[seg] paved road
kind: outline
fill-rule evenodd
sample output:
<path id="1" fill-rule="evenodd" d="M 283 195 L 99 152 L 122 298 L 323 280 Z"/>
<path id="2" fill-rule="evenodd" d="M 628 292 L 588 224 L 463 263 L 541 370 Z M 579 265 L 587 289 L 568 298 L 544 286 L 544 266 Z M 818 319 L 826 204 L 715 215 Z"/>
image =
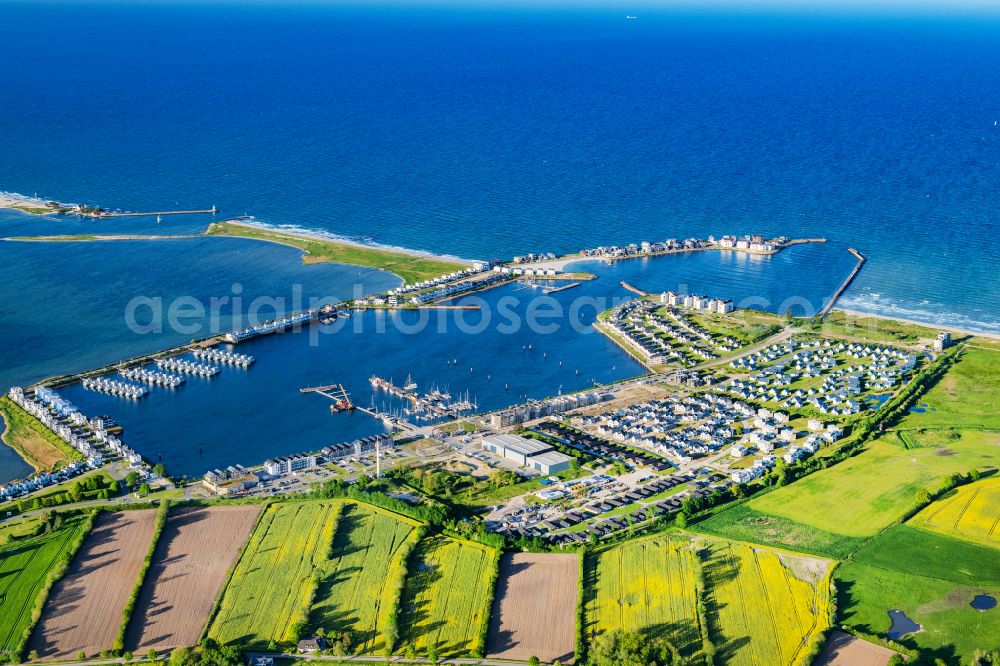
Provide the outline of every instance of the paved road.
<path id="1" fill-rule="evenodd" d="M 337 656 L 316 654 L 294 655 L 275 653 L 249 653 L 248 657 L 266 656 L 278 659 L 293 659 L 315 661 L 325 661 L 355 663 L 383 663 L 406 664 L 446 664 L 460 666 L 509 666 L 528 663 L 525 661 L 483 658 L 466 658 L 440 659 L 435 662 L 423 657 L 408 658 L 399 656 L 382 657 L 378 656 L 358 655 Z"/>

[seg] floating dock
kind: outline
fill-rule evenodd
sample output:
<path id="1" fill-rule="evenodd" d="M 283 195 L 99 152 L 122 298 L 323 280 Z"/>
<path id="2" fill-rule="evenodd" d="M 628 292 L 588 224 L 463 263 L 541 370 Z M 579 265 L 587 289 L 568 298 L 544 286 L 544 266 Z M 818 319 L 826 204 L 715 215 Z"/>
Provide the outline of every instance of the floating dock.
<path id="1" fill-rule="evenodd" d="M 110 395 L 130 399 L 139 399 L 148 395 L 148 389 L 144 386 L 129 383 L 115 380 L 110 380 L 103 377 L 95 377 L 82 380 L 82 385 L 85 389 Z"/>
<path id="2" fill-rule="evenodd" d="M 246 368 L 253 364 L 255 360 L 252 356 L 241 354 L 228 352 L 214 348 L 201 348 L 191 351 L 192 355 L 200 360 L 211 362 L 224 365 L 229 365 Z"/>
<path id="3" fill-rule="evenodd" d="M 217 367 L 209 365 L 192 362 L 179 357 L 171 357 L 173 358 L 159 359 L 156 362 L 157 367 L 163 370 L 167 370 L 179 373 L 205 377 L 210 377 L 218 374 L 219 370 Z"/>
<path id="4" fill-rule="evenodd" d="M 157 371 L 141 367 L 119 369 L 119 373 L 123 378 L 148 384 L 171 388 L 175 388 L 186 382 L 183 377 L 176 375 Z"/>
<path id="5" fill-rule="evenodd" d="M 330 412 L 350 411 L 356 409 L 345 388 L 340 384 L 325 385 L 327 386 L 309 387 L 301 388 L 300 393 L 317 393 L 332 400 L 335 403 L 330 406 Z"/>

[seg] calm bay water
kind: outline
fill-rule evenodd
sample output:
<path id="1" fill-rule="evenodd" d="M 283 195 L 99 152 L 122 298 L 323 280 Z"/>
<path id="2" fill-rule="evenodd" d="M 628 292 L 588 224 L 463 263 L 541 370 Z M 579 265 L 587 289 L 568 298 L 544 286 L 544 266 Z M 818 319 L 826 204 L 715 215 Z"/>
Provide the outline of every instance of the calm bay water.
<path id="1" fill-rule="evenodd" d="M 0 189 L 136 210 L 218 205 L 226 213 L 472 258 L 506 257 L 524 251 L 577 251 L 581 246 L 751 231 L 797 237 L 828 236 L 827 247 L 797 248 L 762 262 L 733 255 L 673 257 L 647 266 L 633 262 L 602 269 L 605 278 L 564 295 L 613 294 L 620 279 L 650 290 L 687 285 L 738 300 L 759 296 L 775 311 L 788 297 L 816 309 L 850 267 L 849 245 L 871 259 L 841 305 L 978 329 L 1000 331 L 1000 256 L 991 245 L 1000 190 L 1000 23 L 996 17 L 858 18 L 646 9 L 627 22 L 619 10 L 561 8 L 555 10 L 268 4 L 0 3 Z M 229 240 L 41 246 L 0 242 L 0 387 L 100 364 L 195 337 L 171 334 L 137 336 L 124 327 L 124 305 L 133 297 L 226 296 L 239 281 L 246 295 L 291 296 L 292 284 L 303 284 L 303 294 L 345 297 L 361 281 L 367 290 L 394 285 L 392 276 L 344 267 L 300 267 L 296 251 Z M 252 460 L 337 441 L 370 426 L 355 417 L 222 418 L 212 437 L 192 436 L 184 424 L 201 423 L 213 407 L 223 415 L 254 409 L 216 388 L 230 382 L 284 406 L 315 359 L 275 357 L 239 377 L 186 387 L 171 398 L 155 396 L 138 406 L 108 405 L 133 420 L 127 441 L 194 474 L 214 455 L 223 458 L 250 437 Z M 364 391 L 376 360 L 388 374 L 421 373 L 441 383 L 432 350 L 460 344 L 452 334 L 396 343 L 386 336 L 324 336 L 322 376 Z M 197 233 L 211 218 L 43 221 L 0 211 L 0 236 L 45 233 Z M 628 372 L 628 361 L 596 335 L 580 344 L 579 357 L 597 357 L 591 373 Z M 511 345 L 470 343 L 470 363 L 478 369 L 506 362 Z M 223 425 L 233 434 L 194 462 L 183 451 L 219 439 Z M 545 396 L 563 382 L 544 372 L 532 385 Z M 464 386 L 480 394 L 480 403 L 500 405 L 489 386 Z M 311 422 L 306 440 L 278 434 Z M 270 372 L 289 374 L 284 384 L 257 380 Z M 289 349 L 295 336 L 260 343 Z M 13 467 L 0 451 L 0 479 Z"/>
<path id="2" fill-rule="evenodd" d="M 126 429 L 125 441 L 153 461 L 162 459 L 174 473 L 196 475 L 218 465 L 259 463 L 271 456 L 311 450 L 382 430 L 381 424 L 363 413 L 331 415 L 325 397 L 298 392 L 300 387 L 342 383 L 358 405 L 395 409 L 403 405 L 372 389 L 368 379 L 374 374 L 403 383 L 408 374 L 425 391 L 437 386 L 456 396 L 468 394 L 484 411 L 640 374 L 643 368 L 590 325 L 598 312 L 634 296 L 619 285 L 621 280 L 650 289 L 680 288 L 723 295 L 771 310 L 790 305 L 798 312 L 816 312 L 853 264 L 847 251 L 829 246 L 799 246 L 775 257 L 740 262 L 715 252 L 606 265 L 589 262 L 579 265 L 601 276 L 578 287 L 543 298 L 538 290 L 517 283 L 455 300 L 455 304 L 480 305 L 480 311 L 366 312 L 332 326 L 315 326 L 301 332 L 270 336 L 239 345 L 238 352 L 252 354 L 258 362 L 247 371 L 225 368 L 219 377 L 205 380 L 191 379 L 178 390 L 154 389 L 148 398 L 136 403 L 87 391 L 77 384 L 60 391 L 87 414 L 112 414 Z M 787 283 L 796 280 L 803 300 L 785 304 Z"/>

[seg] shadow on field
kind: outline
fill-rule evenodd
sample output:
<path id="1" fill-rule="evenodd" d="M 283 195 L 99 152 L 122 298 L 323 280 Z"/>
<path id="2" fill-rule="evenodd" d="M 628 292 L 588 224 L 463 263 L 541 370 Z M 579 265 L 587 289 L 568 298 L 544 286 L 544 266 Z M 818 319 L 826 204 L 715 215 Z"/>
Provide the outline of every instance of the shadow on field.
<path id="1" fill-rule="evenodd" d="M 706 625 L 715 646 L 718 663 L 736 663 L 738 651 L 750 642 L 750 636 L 727 636 L 719 620 L 719 612 L 727 606 L 720 602 L 714 592 L 715 588 L 735 580 L 739 575 L 739 569 L 731 558 L 722 553 L 707 548 L 699 551 L 696 556 L 702 561 L 706 590 Z"/>
<path id="2" fill-rule="evenodd" d="M 434 634 L 447 623 L 443 621 L 430 622 L 430 600 L 416 601 L 417 594 L 431 587 L 444 577 L 440 567 L 428 564 L 428 557 L 437 541 L 433 539 L 427 539 L 421 545 L 414 559 L 416 564 L 415 572 L 408 577 L 399 608 L 399 616 L 402 627 L 401 633 L 403 642 L 415 643 L 419 637 L 425 636 L 429 645 L 433 645 L 443 657 L 456 652 L 461 652 L 466 646 L 437 643 L 433 640 Z"/>
<path id="3" fill-rule="evenodd" d="M 322 627 L 327 634 L 336 633 L 350 633 L 353 650 L 360 651 L 362 647 L 377 640 L 377 629 L 361 630 L 357 626 L 361 619 L 355 613 L 335 613 L 333 608 L 316 605 L 310 615 L 309 624 L 315 628 Z M 333 559 L 340 559 L 368 548 L 355 545 L 354 535 L 365 529 L 365 516 L 355 511 L 353 505 L 347 505 L 341 513 L 334 538 L 332 552 Z M 337 589 L 338 585 L 350 579 L 353 574 L 362 570 L 361 566 L 340 569 L 321 578 L 316 593 L 316 599 L 336 599 L 340 596 Z M 378 605 L 380 599 L 368 599 L 368 603 L 374 606 Z"/>

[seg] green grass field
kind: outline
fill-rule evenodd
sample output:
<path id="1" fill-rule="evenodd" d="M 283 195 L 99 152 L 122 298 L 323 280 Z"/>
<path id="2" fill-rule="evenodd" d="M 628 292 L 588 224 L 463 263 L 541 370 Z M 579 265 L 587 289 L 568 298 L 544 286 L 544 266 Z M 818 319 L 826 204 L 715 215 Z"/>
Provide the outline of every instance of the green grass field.
<path id="1" fill-rule="evenodd" d="M 61 528 L 39 536 L 27 536 L 24 532 L 33 532 L 40 522 L 36 519 L 27 520 L 17 532 L 11 529 L 4 537 L 13 539 L 0 548 L 0 653 L 19 647 L 26 632 L 34 623 L 32 615 L 38 599 L 51 571 L 56 568 L 59 561 L 72 556 L 73 547 L 79 545 L 88 522 L 83 515 L 65 516 Z"/>
<path id="2" fill-rule="evenodd" d="M 892 569 L 914 575 L 952 581 L 958 584 L 1000 587 L 1000 551 L 995 548 L 931 532 L 908 525 L 896 525 L 881 534 L 852 555 L 852 561 L 885 569 Z"/>
<path id="3" fill-rule="evenodd" d="M 872 443 L 860 454 L 749 502 L 750 508 L 761 513 L 779 516 L 833 533 L 857 537 L 872 536 L 901 518 L 917 506 L 916 494 L 921 488 L 935 492 L 947 476 L 955 473 L 964 474 L 971 469 L 994 466 L 1000 459 L 1000 433 L 962 431 L 946 441 L 937 441 L 929 435 L 913 435 L 920 445 L 913 450 L 889 443 L 884 438 Z"/>
<path id="4" fill-rule="evenodd" d="M 828 562 L 785 555 L 741 544 L 713 541 L 707 547 L 708 556 L 703 565 L 708 595 L 707 606 L 707 625 L 717 651 L 716 662 L 733 666 L 788 665 L 801 663 L 818 633 L 827 628 L 829 613 Z"/>
<path id="5" fill-rule="evenodd" d="M 891 625 L 888 610 L 902 610 L 908 617 L 922 626 L 922 630 L 898 641 L 910 647 L 931 650 L 949 666 L 966 665 L 976 649 L 994 649 L 1000 646 L 1000 614 L 996 611 L 979 612 L 969 605 L 975 594 L 988 593 L 1000 600 L 1000 587 L 962 585 L 950 580 L 921 576 L 855 562 L 845 562 L 835 570 L 835 582 L 838 593 L 838 622 L 874 634 L 885 635 Z M 913 557 L 904 557 L 909 562 Z"/>
<path id="6" fill-rule="evenodd" d="M 459 263 L 406 252 L 334 241 L 320 238 L 229 223 L 214 223 L 205 231 L 206 235 L 234 236 L 276 242 L 298 248 L 305 252 L 304 262 L 308 264 L 331 262 L 376 268 L 391 272 L 399 276 L 408 284 L 415 284 L 431 278 L 451 273 L 466 267 Z"/>
<path id="7" fill-rule="evenodd" d="M 368 654 L 377 653 L 384 654 L 387 650 L 384 634 L 398 592 L 393 583 L 405 575 L 404 544 L 412 543 L 416 536 L 415 530 L 420 524 L 415 521 L 366 505 L 352 503 L 345 506 L 334 541 L 328 572 L 320 582 L 310 616 L 310 625 L 315 629 L 322 627 L 327 633 L 350 631 L 353 652 Z"/>
<path id="8" fill-rule="evenodd" d="M 706 534 L 840 559 L 845 559 L 864 543 L 864 539 L 831 532 L 787 518 L 754 510 L 747 502 L 723 510 L 707 519 L 692 526 L 692 530 Z"/>
<path id="9" fill-rule="evenodd" d="M 784 322 L 783 318 L 776 315 L 755 310 L 740 309 L 728 314 L 707 313 L 695 311 L 683 311 L 691 320 L 714 335 L 721 336 L 731 336 L 739 340 L 744 347 L 752 346 L 781 331 Z"/>
<path id="10" fill-rule="evenodd" d="M 1000 478 L 989 478 L 969 485 L 961 486 L 951 491 L 928 506 L 910 520 L 910 524 L 944 534 L 963 538 L 980 543 L 1000 547 Z"/>
<path id="11" fill-rule="evenodd" d="M 978 612 L 969 605 L 975 595 L 985 593 L 1000 599 L 1000 551 L 993 547 L 915 527 L 911 523 L 890 528 L 866 544 L 836 570 L 835 579 L 838 592 L 839 621 L 867 632 L 884 635 L 891 627 L 888 610 L 900 610 L 924 628 L 920 631 L 899 641 L 913 648 L 929 650 L 949 664 L 965 664 L 976 649 L 992 649 L 1000 647 L 1000 615 L 995 611 Z"/>
<path id="12" fill-rule="evenodd" d="M 304 619 L 310 601 L 309 592 L 314 577 L 330 564 L 330 554 L 342 502 L 303 502 L 269 506 L 261 518 L 232 574 L 208 633 L 209 637 L 221 643 L 233 643 L 242 647 L 266 645 L 271 639 L 279 643 L 290 641 L 292 626 L 298 616 Z"/>
<path id="13" fill-rule="evenodd" d="M 480 644 L 489 615 L 491 581 L 496 575 L 499 554 L 493 549 L 481 545 L 440 536 L 435 536 L 422 541 L 414 556 L 415 565 L 408 575 L 399 613 L 401 620 L 401 635 L 403 643 L 413 645 L 419 654 L 424 654 L 433 646 L 441 656 L 466 656 L 484 651 L 485 646 Z"/>
<path id="14" fill-rule="evenodd" d="M 822 320 L 797 320 L 796 324 L 808 330 L 826 335 L 841 336 L 878 342 L 898 342 L 914 344 L 921 340 L 933 340 L 940 330 L 914 324 L 875 317 L 858 316 L 834 309 Z"/>
<path id="15" fill-rule="evenodd" d="M 682 537 L 659 536 L 654 538 L 631 541 L 608 549 L 603 549 L 588 557 L 585 578 L 588 582 L 585 598 L 585 635 L 591 640 L 601 633 L 618 629 L 630 632 L 642 632 L 651 637 L 664 637 L 674 643 L 683 654 L 689 655 L 699 650 L 701 641 L 697 611 L 695 551 L 690 541 Z"/>
<path id="16" fill-rule="evenodd" d="M 918 401 L 918 405 L 928 405 L 923 412 L 909 414 L 901 425 L 901 429 L 916 430 L 927 429 L 985 429 L 1000 432 L 1000 411 L 997 397 L 1000 393 L 1000 351 L 974 348 L 964 350 L 960 359 L 940 382 Z"/>

